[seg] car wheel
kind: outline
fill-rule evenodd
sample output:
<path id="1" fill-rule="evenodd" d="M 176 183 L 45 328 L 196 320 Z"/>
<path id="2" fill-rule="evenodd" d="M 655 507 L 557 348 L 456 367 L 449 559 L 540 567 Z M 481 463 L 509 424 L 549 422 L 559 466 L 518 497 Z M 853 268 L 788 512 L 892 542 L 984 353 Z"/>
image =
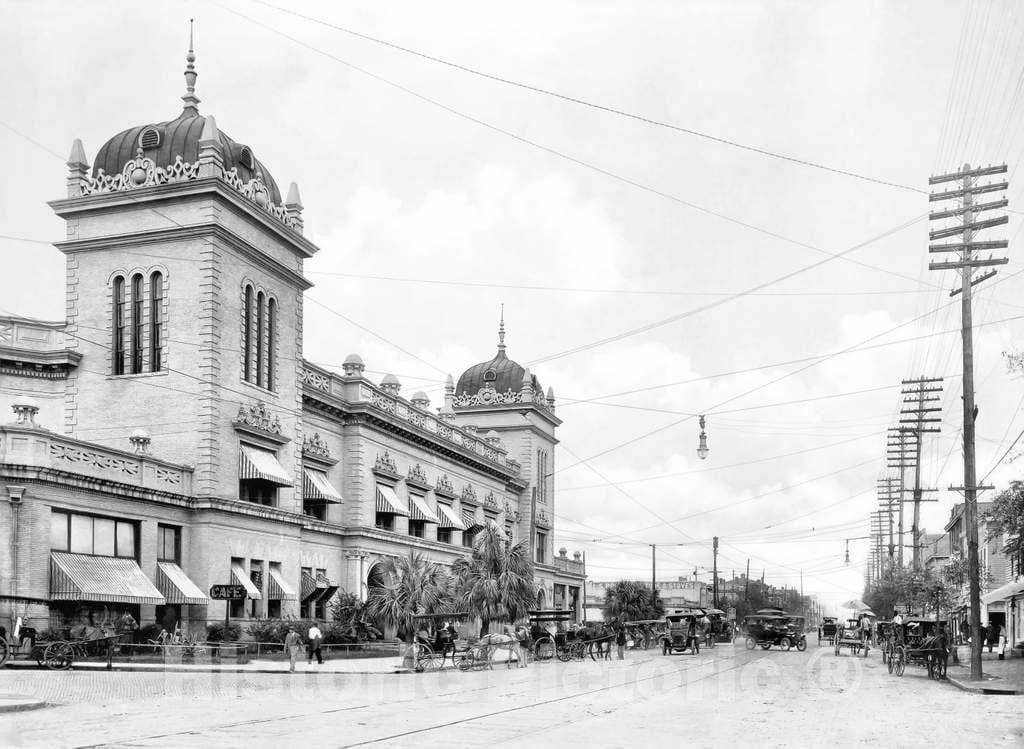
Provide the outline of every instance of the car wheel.
<path id="1" fill-rule="evenodd" d="M 756 643 L 753 638 L 747 637 L 745 641 L 745 646 L 747 650 L 752 650 L 756 647 Z"/>
<path id="2" fill-rule="evenodd" d="M 796 646 L 797 650 L 801 652 L 805 651 L 807 648 L 807 642 L 805 638 L 801 638 L 797 641 Z"/>
<path id="3" fill-rule="evenodd" d="M 787 637 L 783 637 L 779 642 L 779 647 L 784 651 L 788 651 L 791 647 L 791 640 Z"/>

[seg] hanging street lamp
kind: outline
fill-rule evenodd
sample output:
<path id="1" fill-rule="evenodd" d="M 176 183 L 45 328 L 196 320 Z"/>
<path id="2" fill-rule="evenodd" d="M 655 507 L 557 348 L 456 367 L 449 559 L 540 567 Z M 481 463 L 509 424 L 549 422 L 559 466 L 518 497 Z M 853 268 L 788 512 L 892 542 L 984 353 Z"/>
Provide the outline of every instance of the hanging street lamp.
<path id="1" fill-rule="evenodd" d="M 709 449 L 707 443 L 707 438 L 705 430 L 706 423 L 704 415 L 700 415 L 699 420 L 700 431 L 699 438 L 699 445 L 697 451 L 698 456 L 702 460 L 706 459 L 709 453 Z"/>

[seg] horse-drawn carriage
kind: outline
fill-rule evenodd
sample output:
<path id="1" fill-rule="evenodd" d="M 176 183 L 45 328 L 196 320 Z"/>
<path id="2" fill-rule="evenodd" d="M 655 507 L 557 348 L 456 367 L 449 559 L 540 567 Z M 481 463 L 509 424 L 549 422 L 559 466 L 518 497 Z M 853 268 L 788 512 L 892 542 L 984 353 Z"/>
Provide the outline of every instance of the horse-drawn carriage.
<path id="1" fill-rule="evenodd" d="M 840 653 L 841 649 L 845 648 L 851 651 L 854 656 L 858 655 L 862 649 L 864 657 L 867 657 L 869 650 L 869 644 L 867 640 L 863 638 L 858 619 L 854 618 L 849 618 L 839 626 L 837 633 L 834 639 L 834 652 L 837 657 Z"/>
<path id="2" fill-rule="evenodd" d="M 908 618 L 900 625 L 893 625 L 893 644 L 887 663 L 889 672 L 902 677 L 907 665 L 920 666 L 927 669 L 928 678 L 943 679 L 946 675 L 949 651 L 945 622 L 936 619 Z"/>
<path id="3" fill-rule="evenodd" d="M 632 641 L 632 648 L 645 650 L 657 644 L 660 640 L 661 635 L 664 628 L 664 620 L 658 619 L 652 620 L 644 620 L 625 622 L 624 625 L 627 631 L 628 641 Z"/>
<path id="4" fill-rule="evenodd" d="M 803 630 L 803 617 L 793 617 L 780 610 L 773 610 L 769 612 L 756 614 L 745 617 L 744 624 L 747 634 L 745 641 L 745 649 L 752 650 L 758 646 L 767 651 L 773 644 L 785 652 L 795 646 L 799 652 L 805 651 L 807 646 L 806 636 Z"/>
<path id="5" fill-rule="evenodd" d="M 9 639 L 5 629 L 0 629 L 0 668 L 9 660 L 17 658 L 34 659 L 39 666 L 55 670 L 65 670 L 71 667 L 75 660 L 81 660 L 90 656 L 109 656 L 112 650 L 118 645 L 121 635 L 109 628 L 80 625 L 75 627 L 68 628 L 57 637 L 42 640 L 38 638 L 36 630 L 32 627 L 16 626 L 14 635 Z"/>
<path id="6" fill-rule="evenodd" d="M 818 628 L 818 645 L 820 646 L 824 640 L 829 645 L 833 646 L 840 627 L 838 618 L 834 617 L 823 617 L 821 623 Z"/>
<path id="7" fill-rule="evenodd" d="M 727 614 L 723 610 L 715 608 L 709 608 L 705 610 L 705 615 L 710 622 L 710 626 L 705 630 L 705 641 L 708 646 L 713 647 L 716 643 L 731 642 L 733 638 L 733 633 L 732 628 L 727 619 Z"/>

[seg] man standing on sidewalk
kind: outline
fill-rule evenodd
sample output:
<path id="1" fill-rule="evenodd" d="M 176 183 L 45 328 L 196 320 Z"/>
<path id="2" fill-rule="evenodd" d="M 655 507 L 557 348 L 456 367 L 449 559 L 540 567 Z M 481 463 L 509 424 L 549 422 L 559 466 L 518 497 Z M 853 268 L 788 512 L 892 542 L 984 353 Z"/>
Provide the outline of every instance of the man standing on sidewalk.
<path id="1" fill-rule="evenodd" d="M 322 665 L 323 661 L 321 648 L 322 640 L 322 632 L 314 621 L 308 631 L 308 640 L 307 663 L 312 665 L 312 657 L 316 656 L 318 665 Z"/>
<path id="2" fill-rule="evenodd" d="M 300 635 L 296 631 L 294 627 L 289 627 L 289 631 L 285 638 L 284 643 L 285 650 L 288 656 L 289 662 L 289 671 L 294 673 L 297 658 L 302 648 L 302 640 Z"/>

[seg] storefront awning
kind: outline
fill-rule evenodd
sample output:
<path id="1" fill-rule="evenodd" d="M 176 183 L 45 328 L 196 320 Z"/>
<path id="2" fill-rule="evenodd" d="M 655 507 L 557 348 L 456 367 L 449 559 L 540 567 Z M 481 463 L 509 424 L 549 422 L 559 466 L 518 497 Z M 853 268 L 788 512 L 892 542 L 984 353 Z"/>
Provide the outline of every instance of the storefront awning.
<path id="1" fill-rule="evenodd" d="M 161 605 L 166 603 L 164 596 L 145 575 L 134 559 L 96 556 L 63 552 L 51 552 L 50 579 L 50 600 L 87 601 Z"/>
<path id="2" fill-rule="evenodd" d="M 210 600 L 187 575 L 180 566 L 172 562 L 157 562 L 156 582 L 157 586 L 169 604 L 208 605 Z"/>
<path id="3" fill-rule="evenodd" d="M 297 596 L 295 592 L 284 580 L 279 570 L 272 568 L 269 571 L 267 600 L 296 600 Z"/>
<path id="4" fill-rule="evenodd" d="M 1024 579 L 1006 584 L 982 596 L 981 599 L 982 603 L 988 604 L 997 601 L 1009 599 L 1014 596 L 1024 593 Z"/>
<path id="5" fill-rule="evenodd" d="M 465 530 L 466 527 L 463 521 L 458 515 L 453 508 L 448 505 L 439 502 L 438 505 L 440 523 L 438 528 L 445 529 Z"/>
<path id="6" fill-rule="evenodd" d="M 410 507 L 410 518 L 414 520 L 419 520 L 434 523 L 440 523 L 438 516 L 433 512 L 423 497 L 412 495 L 410 497 L 411 502 Z"/>
<path id="7" fill-rule="evenodd" d="M 235 584 L 242 585 L 246 590 L 247 598 L 258 600 L 262 599 L 262 595 L 259 589 L 255 586 L 250 577 L 243 568 L 241 564 L 233 563 L 231 568 L 232 576 Z"/>
<path id="8" fill-rule="evenodd" d="M 273 453 L 267 450 L 241 445 L 240 450 L 239 473 L 239 479 L 258 479 L 265 480 L 280 486 L 292 486 L 292 479 Z"/>
<path id="9" fill-rule="evenodd" d="M 318 599 L 326 587 L 326 585 L 321 583 L 318 578 L 309 573 L 304 571 L 301 576 L 301 601 L 304 603 Z"/>
<path id="10" fill-rule="evenodd" d="M 481 524 L 476 521 L 474 512 L 466 510 L 463 510 L 462 515 L 463 522 L 465 526 L 464 530 L 471 532 L 483 527 Z"/>
<path id="11" fill-rule="evenodd" d="M 303 471 L 303 500 L 318 500 L 330 503 L 337 504 L 342 502 L 342 496 L 331 484 L 325 472 L 306 468 Z"/>
<path id="12" fill-rule="evenodd" d="M 376 484 L 376 508 L 377 512 L 396 514 L 398 515 L 409 516 L 409 511 L 399 499 L 393 487 L 382 484 Z"/>
<path id="13" fill-rule="evenodd" d="M 319 574 L 317 576 L 317 585 L 323 590 L 317 600 L 328 601 L 337 592 L 339 585 L 325 575 Z"/>

